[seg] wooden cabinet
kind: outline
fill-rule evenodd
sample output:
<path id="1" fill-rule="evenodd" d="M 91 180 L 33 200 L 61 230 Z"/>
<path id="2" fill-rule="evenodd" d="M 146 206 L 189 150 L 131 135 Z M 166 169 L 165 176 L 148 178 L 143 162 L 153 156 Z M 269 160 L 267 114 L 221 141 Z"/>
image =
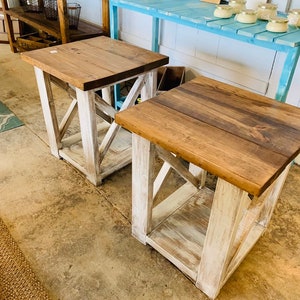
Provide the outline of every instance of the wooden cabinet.
<path id="1" fill-rule="evenodd" d="M 105 34 L 102 27 L 80 20 L 77 29 L 69 29 L 69 21 L 67 9 L 67 0 L 57 0 L 58 12 L 58 20 L 48 20 L 43 13 L 29 12 L 25 11 L 23 7 L 21 6 L 10 8 L 8 6 L 8 0 L 1 0 L 3 10 L 6 24 L 8 37 L 11 49 L 14 53 L 18 51 L 16 40 L 14 36 L 14 31 L 12 22 L 12 18 L 16 18 L 20 21 L 34 28 L 39 32 L 43 32 L 52 36 L 62 43 L 98 36 Z M 106 9 L 108 0 L 103 0 L 102 3 L 104 9 L 102 13 L 104 17 L 103 20 L 108 23 L 108 10 Z M 104 24 L 103 27 L 108 31 L 109 24 Z"/>

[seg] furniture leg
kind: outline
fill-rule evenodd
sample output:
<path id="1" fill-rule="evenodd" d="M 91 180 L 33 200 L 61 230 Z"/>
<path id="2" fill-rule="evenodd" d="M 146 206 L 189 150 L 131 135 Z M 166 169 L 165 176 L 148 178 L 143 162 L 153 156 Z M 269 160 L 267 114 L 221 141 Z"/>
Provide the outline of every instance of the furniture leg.
<path id="1" fill-rule="evenodd" d="M 298 59 L 300 54 L 300 47 L 290 49 L 287 53 L 287 54 L 279 82 L 277 91 L 275 97 L 275 99 L 279 101 L 284 102 L 286 101 L 287 96 L 293 77 L 297 64 Z"/>
<path id="2" fill-rule="evenodd" d="M 157 85 L 157 69 L 153 70 L 154 71 L 149 72 L 145 75 L 144 84 L 141 91 L 141 97 L 142 101 L 149 99 L 155 96 L 156 95 Z"/>
<path id="3" fill-rule="evenodd" d="M 146 236 L 151 230 L 152 209 L 153 203 L 153 185 L 154 177 L 153 168 L 155 153 L 155 146 L 147 140 L 135 134 L 132 134 L 132 235 L 145 245 L 146 243 Z"/>
<path id="4" fill-rule="evenodd" d="M 264 205 L 260 214 L 258 221 L 258 223 L 265 227 L 267 227 L 269 223 L 275 207 L 278 199 L 281 192 L 287 176 L 291 165 L 290 163 L 272 185 L 272 189 L 269 196 L 264 203 Z"/>
<path id="5" fill-rule="evenodd" d="M 222 286 L 223 279 L 226 275 L 226 271 L 232 254 L 232 248 L 241 219 L 245 208 L 248 203 L 248 193 L 222 179 L 219 178 L 217 184 L 212 206 L 209 222 L 198 272 L 198 276 L 195 285 L 210 297 L 215 298 L 218 294 Z"/>
<path id="6" fill-rule="evenodd" d="M 110 34 L 111 38 L 116 39 L 118 39 L 119 36 L 118 31 L 119 20 L 118 15 L 118 7 L 114 5 L 110 2 L 110 9 L 109 7 L 110 15 Z"/>
<path id="7" fill-rule="evenodd" d="M 16 47 L 14 46 L 16 41 L 14 35 L 13 25 L 12 23 L 11 16 L 5 13 L 5 11 L 9 9 L 7 0 L 2 0 L 1 3 L 2 3 L 2 7 L 4 11 L 4 17 L 7 34 L 10 46 L 12 52 L 16 53 L 17 51 Z"/>
<path id="8" fill-rule="evenodd" d="M 93 184 L 97 185 L 101 183 L 100 172 L 99 154 L 98 147 L 97 134 L 96 119 L 95 96 L 94 91 L 83 91 L 77 88 L 76 87 L 76 92 L 78 104 L 78 109 L 80 125 L 81 131 L 82 143 L 85 159 L 85 168 L 87 177 Z"/>
<path id="9" fill-rule="evenodd" d="M 41 101 L 42 109 L 44 116 L 47 131 L 49 140 L 49 144 L 51 152 L 53 155 L 59 158 L 59 150 L 61 147 L 61 135 L 59 131 L 59 127 L 56 112 L 55 105 L 52 92 L 51 83 L 51 79 L 49 74 L 44 72 L 40 68 L 34 67 L 37 83 Z"/>

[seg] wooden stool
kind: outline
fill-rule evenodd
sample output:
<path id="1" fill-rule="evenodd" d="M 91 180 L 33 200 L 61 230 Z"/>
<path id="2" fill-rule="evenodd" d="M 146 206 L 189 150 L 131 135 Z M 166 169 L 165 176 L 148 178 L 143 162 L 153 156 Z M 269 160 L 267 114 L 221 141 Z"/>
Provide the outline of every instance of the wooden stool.
<path id="1" fill-rule="evenodd" d="M 94 38 L 28 52 L 21 53 L 22 59 L 34 66 L 50 145 L 51 153 L 57 157 L 62 157 L 84 173 L 91 182 L 96 185 L 100 184 L 104 177 L 123 167 L 131 162 L 131 135 L 122 129 L 119 133 L 120 126 L 114 122 L 115 111 L 106 88 L 112 85 L 134 78 L 136 79 L 121 108 L 123 110 L 133 105 L 140 94 L 143 101 L 155 95 L 156 87 L 156 71 L 158 67 L 168 63 L 168 57 L 116 40 L 102 36 Z M 54 82 L 68 91 L 73 100 L 59 125 L 52 92 L 51 82 Z M 78 109 L 81 132 L 71 137 L 64 138 L 67 130 Z M 102 88 L 102 95 L 106 95 L 105 100 L 94 92 Z M 96 120 L 96 115 L 100 116 L 103 122 L 97 125 Z"/>
<path id="2" fill-rule="evenodd" d="M 152 246 L 181 270 L 206 294 L 211 298 L 215 298 L 224 284 L 254 245 L 265 230 L 269 222 L 292 161 L 300 151 L 300 109 L 208 78 L 199 77 L 172 90 L 116 115 L 116 122 L 133 133 L 133 149 L 132 234 L 141 242 Z M 155 196 L 171 167 L 185 179 L 186 183 L 157 205 L 153 206 Z M 203 169 L 217 176 L 217 183 L 214 191 L 204 186 Z M 153 167 L 156 154 L 165 162 L 156 178 Z"/>

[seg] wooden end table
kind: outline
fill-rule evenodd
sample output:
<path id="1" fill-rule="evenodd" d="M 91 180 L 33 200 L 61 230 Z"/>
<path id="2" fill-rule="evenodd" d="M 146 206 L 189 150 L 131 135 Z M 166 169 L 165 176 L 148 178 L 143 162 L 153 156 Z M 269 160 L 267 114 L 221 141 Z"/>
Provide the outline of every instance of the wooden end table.
<path id="1" fill-rule="evenodd" d="M 291 163 L 300 151 L 300 109 L 208 78 L 199 77 L 174 89 L 116 115 L 116 123 L 133 132 L 132 223 L 132 234 L 141 242 L 152 246 L 181 270 L 206 294 L 211 298 L 215 298 L 224 284 L 238 266 L 266 229 L 288 172 Z M 157 193 L 169 174 L 171 167 L 185 179 L 186 183 L 154 207 Z M 205 175 L 207 171 L 218 177 L 215 191 L 205 187 Z M 160 171 L 156 175 L 153 168 L 156 154 L 164 161 Z"/>
<path id="2" fill-rule="evenodd" d="M 156 89 L 156 74 L 157 68 L 168 63 L 169 57 L 102 36 L 94 38 L 42 49 L 21 53 L 22 59 L 34 66 L 41 102 L 52 155 L 63 158 L 82 171 L 93 184 L 99 185 L 106 176 L 123 167 L 131 162 L 131 135 L 123 130 L 119 130 L 120 126 L 115 123 L 114 118 L 116 112 L 112 105 L 109 87 L 118 83 L 134 78 L 136 79 L 123 104 L 121 111 L 133 105 L 140 94 L 142 101 L 154 96 Z M 64 116 L 59 123 L 55 107 L 51 83 L 53 82 L 66 89 L 73 99 Z M 74 136 L 66 137 L 66 132 L 78 110 L 80 125 L 80 132 Z M 94 91 L 102 89 L 102 98 Z M 96 117 L 104 121 L 97 125 Z"/>

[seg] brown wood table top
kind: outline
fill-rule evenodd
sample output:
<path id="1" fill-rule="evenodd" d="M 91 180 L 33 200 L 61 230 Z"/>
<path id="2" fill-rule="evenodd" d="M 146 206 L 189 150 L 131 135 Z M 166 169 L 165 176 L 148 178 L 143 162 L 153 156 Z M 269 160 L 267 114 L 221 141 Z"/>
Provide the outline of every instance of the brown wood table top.
<path id="1" fill-rule="evenodd" d="M 125 128 L 170 151 L 235 185 L 251 194 L 258 196 L 274 181 L 283 170 L 300 152 L 300 109 L 290 105 L 204 77 L 199 77 L 168 92 L 121 112 L 116 114 L 116 122 Z"/>
<path id="2" fill-rule="evenodd" d="M 88 90 L 108 85 L 134 76 L 159 67 L 168 63 L 169 59 L 167 56 L 137 47 L 121 41 L 112 39 L 104 36 L 93 38 L 27 52 L 21 53 L 22 59 L 27 62 L 60 79 L 82 90 Z"/>

